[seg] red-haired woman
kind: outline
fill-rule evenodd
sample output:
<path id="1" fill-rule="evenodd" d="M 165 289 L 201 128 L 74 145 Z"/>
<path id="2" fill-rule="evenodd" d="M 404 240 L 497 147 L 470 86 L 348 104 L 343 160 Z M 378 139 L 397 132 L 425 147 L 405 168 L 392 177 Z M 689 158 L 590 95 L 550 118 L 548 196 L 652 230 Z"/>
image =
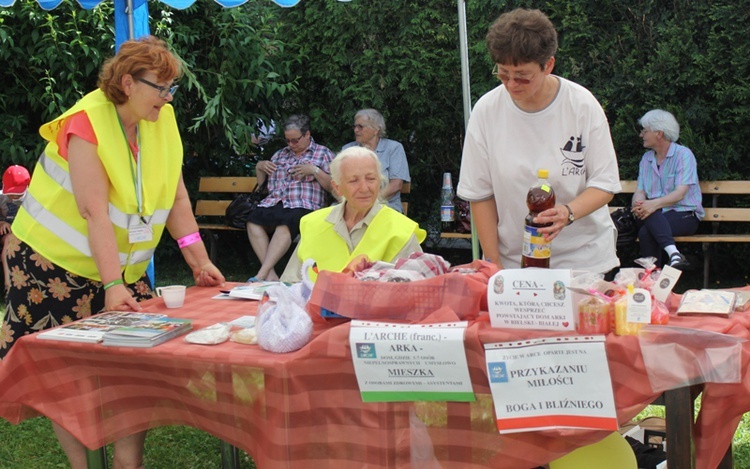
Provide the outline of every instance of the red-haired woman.
<path id="1" fill-rule="evenodd" d="M 181 173 L 183 152 L 173 108 L 170 104 L 177 89 L 174 82 L 181 74 L 180 62 L 168 49 L 164 42 L 153 37 L 123 43 L 117 55 L 106 62 L 100 72 L 98 89 L 88 94 L 66 112 L 40 128 L 40 133 L 49 142 L 35 167 L 27 194 L 11 228 L 16 239 L 10 243 L 6 253 L 11 281 L 0 337 L 0 358 L 5 356 L 16 340 L 25 335 L 106 310 L 139 311 L 138 301 L 152 297 L 151 285 L 145 272 L 164 229 L 177 241 L 198 285 L 216 285 L 224 282 L 224 276 L 210 261 L 201 239 Z M 145 431 L 115 441 L 115 468 L 141 467 Z M 52 424 L 73 469 L 86 467 L 85 447 L 59 425 Z"/>

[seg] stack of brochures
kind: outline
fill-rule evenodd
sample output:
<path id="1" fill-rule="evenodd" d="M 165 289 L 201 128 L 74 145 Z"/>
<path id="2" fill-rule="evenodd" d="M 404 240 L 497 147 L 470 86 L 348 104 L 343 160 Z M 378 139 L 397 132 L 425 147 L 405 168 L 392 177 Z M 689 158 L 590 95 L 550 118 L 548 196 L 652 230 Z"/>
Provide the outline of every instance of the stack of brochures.
<path id="1" fill-rule="evenodd" d="M 184 333 L 192 328 L 191 321 L 186 319 L 170 318 L 163 314 L 131 312 L 106 312 L 42 332 L 37 335 L 38 339 L 70 341 L 93 343 L 103 342 L 104 345 L 138 347 L 152 347 Z"/>
<path id="2" fill-rule="evenodd" d="M 128 326 L 117 327 L 106 332 L 103 337 L 103 345 L 107 346 L 152 347 L 187 332 L 192 328 L 192 320 L 166 317 L 140 321 Z"/>

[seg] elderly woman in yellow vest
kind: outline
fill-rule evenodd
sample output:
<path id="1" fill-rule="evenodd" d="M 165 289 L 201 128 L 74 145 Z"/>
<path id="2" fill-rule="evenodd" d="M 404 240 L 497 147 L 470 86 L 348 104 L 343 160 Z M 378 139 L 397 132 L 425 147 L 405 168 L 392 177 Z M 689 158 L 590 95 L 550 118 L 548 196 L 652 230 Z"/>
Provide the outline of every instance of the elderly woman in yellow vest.
<path id="1" fill-rule="evenodd" d="M 11 282 L 0 337 L 0 358 L 24 335 L 107 310 L 139 311 L 138 301 L 153 296 L 145 271 L 164 229 L 177 241 L 198 285 L 205 286 L 223 284 L 224 276 L 210 261 L 200 237 L 181 172 L 183 151 L 173 108 L 170 104 L 177 89 L 174 82 L 181 74 L 180 63 L 161 40 L 148 37 L 140 40 L 125 42 L 117 55 L 106 62 L 99 75 L 98 89 L 86 95 L 68 111 L 40 128 L 40 134 L 49 142 L 35 167 L 28 191 L 11 228 L 16 238 L 8 247 L 7 256 Z M 144 436 L 143 432 L 120 439 L 115 444 L 115 467 L 141 467 Z M 52 424 L 73 468 L 86 468 L 85 448 L 60 426 Z"/>
<path id="2" fill-rule="evenodd" d="M 282 282 L 297 282 L 301 281 L 301 265 L 305 259 L 314 259 L 319 270 L 342 271 L 352 259 L 364 254 L 371 260 L 393 262 L 398 259 L 407 257 L 414 252 L 422 252 L 420 244 L 426 237 L 426 231 L 420 228 L 417 223 L 400 213 L 381 203 L 381 195 L 388 182 L 382 174 L 380 161 L 374 152 L 364 147 L 350 147 L 339 153 L 330 165 L 333 190 L 341 203 L 336 205 L 318 210 L 303 217 L 300 223 L 300 241 L 281 278 Z"/>

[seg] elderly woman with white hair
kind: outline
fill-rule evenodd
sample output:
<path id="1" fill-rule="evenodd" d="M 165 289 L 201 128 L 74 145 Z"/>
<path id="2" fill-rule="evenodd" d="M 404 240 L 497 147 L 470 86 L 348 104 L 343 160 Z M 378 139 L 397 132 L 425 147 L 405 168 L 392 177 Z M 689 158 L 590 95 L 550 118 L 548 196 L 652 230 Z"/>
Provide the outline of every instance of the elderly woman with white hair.
<path id="1" fill-rule="evenodd" d="M 376 153 L 381 163 L 382 172 L 387 181 L 387 186 L 382 194 L 388 206 L 403 214 L 400 192 L 404 182 L 410 182 L 409 168 L 404 148 L 399 142 L 385 138 L 386 130 L 385 119 L 376 109 L 364 109 L 356 112 L 353 127 L 356 141 L 344 145 L 343 150 L 355 146 L 361 146 L 369 149 Z"/>
<path id="2" fill-rule="evenodd" d="M 660 259 L 663 251 L 670 257 L 668 261 L 663 263 L 678 269 L 688 268 L 689 264 L 685 257 L 675 246 L 674 237 L 694 234 L 697 230 L 700 220 L 705 214 L 703 209 L 695 156 L 689 148 L 675 143 L 679 137 L 679 125 L 675 117 L 667 111 L 656 109 L 646 113 L 639 121 L 643 129 L 640 133 L 644 147 L 649 149 L 643 156 L 640 163 L 636 190 L 632 199 L 632 210 L 640 227 L 638 233 L 641 257 L 652 256 Z"/>
<path id="3" fill-rule="evenodd" d="M 372 261 L 394 262 L 398 259 L 407 257 L 414 252 L 422 252 L 420 244 L 426 237 L 426 232 L 417 223 L 380 202 L 380 194 L 386 184 L 378 157 L 373 151 L 363 147 L 355 146 L 342 151 L 330 164 L 331 178 L 334 193 L 341 203 L 318 210 L 302 217 L 300 224 L 300 240 L 280 280 L 287 282 L 299 282 L 301 278 L 301 265 L 304 260 L 313 259 L 316 263 L 318 271 L 325 270 L 340 272 L 357 256 L 365 255 Z"/>

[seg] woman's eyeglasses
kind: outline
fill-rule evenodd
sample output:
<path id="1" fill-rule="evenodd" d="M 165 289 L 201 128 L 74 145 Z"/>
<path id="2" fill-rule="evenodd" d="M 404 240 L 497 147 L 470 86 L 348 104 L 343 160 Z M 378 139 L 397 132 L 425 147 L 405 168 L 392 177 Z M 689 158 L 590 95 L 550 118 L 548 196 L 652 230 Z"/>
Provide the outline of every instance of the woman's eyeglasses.
<path id="1" fill-rule="evenodd" d="M 170 87 L 166 87 L 160 86 L 145 79 L 141 78 L 137 78 L 137 80 L 159 91 L 159 98 L 166 98 L 168 94 L 174 96 L 180 85 L 174 85 Z"/>
<path id="2" fill-rule="evenodd" d="M 353 128 L 356 131 L 360 131 L 365 128 L 365 126 L 361 124 L 355 124 L 354 123 Z"/>
<path id="3" fill-rule="evenodd" d="M 302 136 L 299 136 L 301 137 L 289 139 L 285 139 L 287 144 L 290 145 L 296 145 L 302 138 Z"/>
<path id="4" fill-rule="evenodd" d="M 499 64 L 495 64 L 492 70 L 492 74 L 505 84 L 511 80 L 512 80 L 519 85 L 527 85 L 535 78 L 536 74 L 527 75 L 529 74 L 512 77 L 507 73 L 500 71 Z"/>

